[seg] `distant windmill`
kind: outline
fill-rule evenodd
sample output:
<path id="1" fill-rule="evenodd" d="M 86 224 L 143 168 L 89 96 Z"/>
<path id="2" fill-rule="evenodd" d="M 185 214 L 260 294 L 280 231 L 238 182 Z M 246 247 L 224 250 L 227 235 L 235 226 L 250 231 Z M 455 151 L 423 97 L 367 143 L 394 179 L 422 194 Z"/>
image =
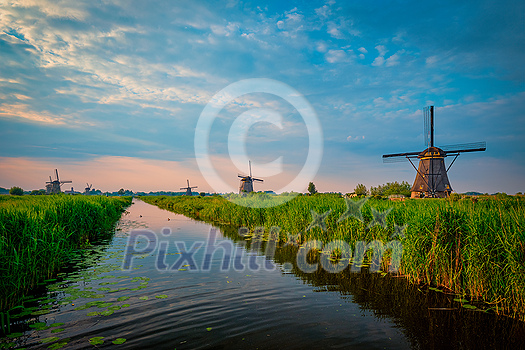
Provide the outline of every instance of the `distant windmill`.
<path id="1" fill-rule="evenodd" d="M 62 181 L 59 180 L 58 170 L 56 168 L 55 171 L 56 180 L 52 180 L 51 176 L 49 177 L 50 181 L 46 183 L 46 194 L 56 194 L 61 193 L 61 186 L 66 183 L 73 183 L 70 180 Z"/>
<path id="2" fill-rule="evenodd" d="M 424 108 L 425 137 L 425 144 L 427 148 L 421 152 L 413 152 L 382 155 L 384 163 L 400 161 L 407 158 L 417 172 L 415 180 L 411 190 L 411 197 L 414 198 L 428 197 L 433 198 L 440 198 L 447 197 L 452 191 L 450 183 L 448 179 L 447 173 L 457 158 L 461 153 L 482 151 L 486 151 L 486 142 L 481 142 L 434 147 L 434 106 Z M 445 166 L 444 157 L 455 156 L 447 169 Z M 420 161 L 417 169 L 411 160 L 417 157 Z"/>
<path id="3" fill-rule="evenodd" d="M 240 182 L 239 193 L 248 192 L 253 192 L 253 181 L 263 182 L 263 180 L 261 179 L 253 178 L 252 176 L 251 165 L 251 161 L 249 161 L 249 171 L 250 175 L 249 176 L 243 175 L 238 174 L 238 177 L 241 178 Z"/>
<path id="4" fill-rule="evenodd" d="M 92 184 L 90 184 L 86 183 L 87 187 L 86 186 L 85 190 L 84 194 L 86 195 L 89 195 L 92 187 Z"/>
<path id="5" fill-rule="evenodd" d="M 185 195 L 190 196 L 192 196 L 192 190 L 193 188 L 197 188 L 197 186 L 191 187 L 190 188 L 189 180 L 187 180 L 187 187 L 183 187 L 179 189 L 182 189 L 180 190 L 185 189 L 186 191 Z"/>

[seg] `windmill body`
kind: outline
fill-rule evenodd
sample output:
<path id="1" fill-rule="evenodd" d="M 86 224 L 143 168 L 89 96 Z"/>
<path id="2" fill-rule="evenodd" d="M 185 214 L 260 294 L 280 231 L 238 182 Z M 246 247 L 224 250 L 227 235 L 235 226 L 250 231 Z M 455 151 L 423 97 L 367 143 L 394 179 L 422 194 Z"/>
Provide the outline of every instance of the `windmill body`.
<path id="1" fill-rule="evenodd" d="M 411 190 L 411 197 L 431 196 L 440 198 L 447 197 L 452 191 L 448 178 L 444 159 L 446 156 L 445 152 L 439 148 L 435 147 L 432 147 L 425 150 L 418 155 L 419 163 L 415 180 Z"/>
<path id="2" fill-rule="evenodd" d="M 55 173 L 56 179 L 52 180 L 51 176 L 49 177 L 50 181 L 46 183 L 46 194 L 57 194 L 62 192 L 61 190 L 61 186 L 66 183 L 72 183 L 72 181 L 68 180 L 64 181 L 60 181 L 57 168 L 56 170 L 55 168 Z"/>
<path id="3" fill-rule="evenodd" d="M 181 190 L 185 189 L 186 190 L 185 195 L 188 196 L 192 196 L 192 190 L 193 188 L 197 188 L 197 186 L 191 187 L 190 186 L 188 178 L 187 181 L 187 187 L 184 187 L 180 188 Z"/>
<path id="4" fill-rule="evenodd" d="M 253 181 L 262 182 L 264 181 L 261 179 L 256 178 L 252 177 L 251 166 L 251 161 L 249 161 L 249 167 L 250 175 L 240 175 L 239 173 L 238 177 L 242 180 L 240 180 L 239 193 L 249 193 L 254 191 L 253 186 Z"/>
<path id="5" fill-rule="evenodd" d="M 92 184 L 90 184 L 86 183 L 87 187 L 86 186 L 85 190 L 84 194 L 86 195 L 89 195 L 92 187 Z"/>
<path id="6" fill-rule="evenodd" d="M 441 198 L 448 197 L 452 191 L 448 176 L 448 171 L 457 158 L 461 153 L 482 151 L 486 151 L 486 143 L 482 142 L 444 146 L 440 148 L 434 146 L 434 107 L 431 106 L 424 109 L 425 131 L 425 135 L 427 148 L 421 152 L 412 152 L 383 155 L 383 162 L 395 162 L 401 160 L 408 159 L 416 171 L 416 176 L 411 191 L 411 198 Z M 445 164 L 445 158 L 450 156 L 455 157 L 447 168 Z M 411 159 L 419 159 L 419 164 L 417 169 Z"/>

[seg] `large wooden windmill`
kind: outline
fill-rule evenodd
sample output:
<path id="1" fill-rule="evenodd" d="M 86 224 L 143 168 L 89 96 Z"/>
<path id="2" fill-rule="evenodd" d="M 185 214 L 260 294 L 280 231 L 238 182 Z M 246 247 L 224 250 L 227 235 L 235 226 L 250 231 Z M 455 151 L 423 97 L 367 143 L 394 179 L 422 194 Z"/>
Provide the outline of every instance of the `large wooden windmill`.
<path id="1" fill-rule="evenodd" d="M 46 194 L 56 194 L 61 193 L 61 186 L 66 183 L 73 183 L 70 180 L 62 181 L 59 180 L 58 170 L 56 168 L 55 171 L 56 180 L 52 180 L 51 176 L 49 177 L 50 181 L 46 183 Z"/>
<path id="2" fill-rule="evenodd" d="M 89 195 L 92 187 L 92 184 L 90 184 L 86 183 L 87 187 L 86 185 L 85 190 L 84 194 L 86 195 Z"/>
<path id="3" fill-rule="evenodd" d="M 261 179 L 253 178 L 252 176 L 251 165 L 251 161 L 249 161 L 249 176 L 245 175 L 238 174 L 238 177 L 241 178 L 240 182 L 239 193 L 242 193 L 253 192 L 253 181 L 262 182 L 264 181 Z"/>
<path id="4" fill-rule="evenodd" d="M 186 191 L 185 195 L 190 196 L 192 196 L 192 190 L 193 188 L 197 188 L 197 186 L 191 187 L 190 186 L 188 178 L 187 180 L 187 187 L 183 187 L 179 189 L 182 189 L 180 190 L 185 189 Z"/>
<path id="5" fill-rule="evenodd" d="M 453 191 L 447 175 L 448 171 L 460 154 L 466 152 L 486 151 L 486 142 L 482 142 L 452 145 L 439 147 L 434 147 L 434 106 L 429 106 L 424 109 L 425 135 L 425 144 L 427 148 L 420 152 L 413 152 L 390 154 L 382 155 L 384 162 L 392 162 L 401 161 L 408 159 L 417 172 L 415 180 L 411 190 L 411 198 L 417 198 L 427 197 L 434 198 L 441 198 L 446 197 Z M 443 158 L 453 156 L 454 158 L 447 168 Z M 419 158 L 419 165 L 417 169 L 411 159 Z"/>

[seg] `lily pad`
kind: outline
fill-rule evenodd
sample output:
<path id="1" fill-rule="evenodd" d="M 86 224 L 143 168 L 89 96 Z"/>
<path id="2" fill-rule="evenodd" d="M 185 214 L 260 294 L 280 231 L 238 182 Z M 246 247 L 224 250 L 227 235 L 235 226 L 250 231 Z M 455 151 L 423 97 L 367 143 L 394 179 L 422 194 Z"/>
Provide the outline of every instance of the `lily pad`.
<path id="1" fill-rule="evenodd" d="M 113 305 L 113 303 L 107 302 L 105 303 L 101 303 L 97 305 L 100 308 L 105 308 L 109 307 Z"/>
<path id="2" fill-rule="evenodd" d="M 113 314 L 114 312 L 114 310 L 112 310 L 108 309 L 108 310 L 101 312 L 100 315 L 105 316 L 109 316 Z"/>
<path id="3" fill-rule="evenodd" d="M 121 298 L 120 296 L 117 300 L 118 302 L 127 300 L 131 297 L 127 296 L 122 296 Z"/>
<path id="4" fill-rule="evenodd" d="M 49 346 L 48 345 L 48 349 L 58 349 L 62 348 L 68 344 L 67 341 L 63 341 L 65 342 L 60 342 L 53 344 Z"/>
<path id="5" fill-rule="evenodd" d="M 60 340 L 60 338 L 55 336 L 56 337 L 51 337 L 45 338 L 39 341 L 42 343 L 47 343 L 52 342 L 58 340 Z"/>
<path id="6" fill-rule="evenodd" d="M 476 306 L 471 305 L 467 304 L 466 304 L 461 305 L 465 308 L 470 309 L 477 309 Z"/>
<path id="7" fill-rule="evenodd" d="M 98 345 L 103 344 L 103 340 L 101 340 L 105 338 L 103 337 L 94 337 L 89 339 L 90 344 L 94 345 Z"/>
<path id="8" fill-rule="evenodd" d="M 142 296 L 144 297 L 139 297 L 140 300 L 147 301 L 148 300 L 148 296 Z"/>
<path id="9" fill-rule="evenodd" d="M 87 316 L 95 316 L 100 315 L 100 312 L 91 312 L 87 313 Z"/>
<path id="10" fill-rule="evenodd" d="M 159 295 L 155 297 L 159 299 L 164 299 L 168 297 L 167 295 L 163 294 L 164 295 Z"/>
<path id="11" fill-rule="evenodd" d="M 62 328 L 59 328 L 51 330 L 51 333 L 58 333 L 63 331 L 66 330 Z"/>
<path id="12" fill-rule="evenodd" d="M 38 316 L 40 315 L 44 315 L 50 313 L 50 311 L 48 310 L 39 310 L 41 311 L 36 311 L 31 313 L 31 315 Z"/>
<path id="13" fill-rule="evenodd" d="M 91 307 L 92 306 L 90 306 L 86 304 L 87 305 L 82 305 L 75 308 L 74 310 L 78 311 L 87 309 Z"/>
<path id="14" fill-rule="evenodd" d="M 23 333 L 12 333 L 6 336 L 9 338 L 15 338 L 19 337 L 23 335 Z"/>
<path id="15" fill-rule="evenodd" d="M 207 331 L 211 331 L 212 329 L 212 327 L 210 327 L 206 328 Z"/>
<path id="16" fill-rule="evenodd" d="M 63 325 L 66 323 L 54 323 L 49 326 L 51 327 L 58 327 Z"/>
<path id="17" fill-rule="evenodd" d="M 124 304 L 123 303 L 122 308 L 128 307 L 131 305 L 129 304 Z"/>
<path id="18" fill-rule="evenodd" d="M 116 340 L 112 341 L 113 344 L 118 345 L 122 344 L 127 341 L 126 340 L 125 338 L 117 338 Z"/>
<path id="19" fill-rule="evenodd" d="M 47 326 L 45 322 L 36 322 L 38 323 L 30 324 L 29 327 L 32 328 L 39 328 Z"/>

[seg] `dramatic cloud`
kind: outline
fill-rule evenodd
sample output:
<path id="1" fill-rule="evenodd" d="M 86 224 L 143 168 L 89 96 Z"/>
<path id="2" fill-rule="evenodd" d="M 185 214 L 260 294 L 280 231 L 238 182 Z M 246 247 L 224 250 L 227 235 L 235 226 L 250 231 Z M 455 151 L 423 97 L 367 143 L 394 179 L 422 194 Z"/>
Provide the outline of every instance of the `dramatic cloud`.
<path id="1" fill-rule="evenodd" d="M 0 187 L 22 184 L 28 188 L 40 188 L 48 173 L 57 166 L 81 180 L 83 171 L 109 191 L 125 186 L 138 190 L 154 189 L 149 183 L 141 183 L 141 177 L 154 171 L 158 189 L 169 189 L 170 183 L 184 183 L 187 175 L 199 179 L 199 170 L 195 162 L 194 131 L 202 111 L 216 93 L 232 83 L 249 78 L 267 78 L 286 83 L 305 97 L 317 114 L 323 131 L 324 149 L 322 166 L 315 180 L 321 190 L 350 192 L 358 181 L 368 186 L 389 181 L 412 181 L 412 169 L 382 165 L 380 155 L 389 151 L 418 150 L 423 144 L 422 108 L 430 104 L 436 105 L 436 139 L 446 144 L 487 140 L 487 152 L 462 156 L 451 180 L 455 190 L 522 192 L 525 158 L 522 149 L 525 120 L 525 60 L 524 3 L 515 1 L 444 3 L 437 9 L 431 4 L 412 2 L 399 6 L 370 3 L 325 1 L 256 3 L 195 1 L 158 1 L 154 5 L 141 1 L 88 1 L 14 0 L 0 2 L 0 148 L 1 152 Z M 308 151 L 309 142 L 302 114 L 282 96 L 254 92 L 227 102 L 211 126 L 209 151 L 222 175 L 234 184 L 237 170 L 228 159 L 228 133 L 236 116 L 261 108 L 277 111 L 282 117 L 283 130 L 261 122 L 248 129 L 247 148 L 250 159 L 265 162 L 284 156 L 286 173 L 263 184 L 272 190 L 297 174 Z M 493 164 L 516 166 L 484 172 L 484 156 Z M 477 175 L 464 181 L 462 161 Z M 118 185 L 117 177 L 129 178 L 129 184 Z M 107 176 L 95 177 L 98 166 Z M 24 177 L 15 175 L 25 166 Z"/>

